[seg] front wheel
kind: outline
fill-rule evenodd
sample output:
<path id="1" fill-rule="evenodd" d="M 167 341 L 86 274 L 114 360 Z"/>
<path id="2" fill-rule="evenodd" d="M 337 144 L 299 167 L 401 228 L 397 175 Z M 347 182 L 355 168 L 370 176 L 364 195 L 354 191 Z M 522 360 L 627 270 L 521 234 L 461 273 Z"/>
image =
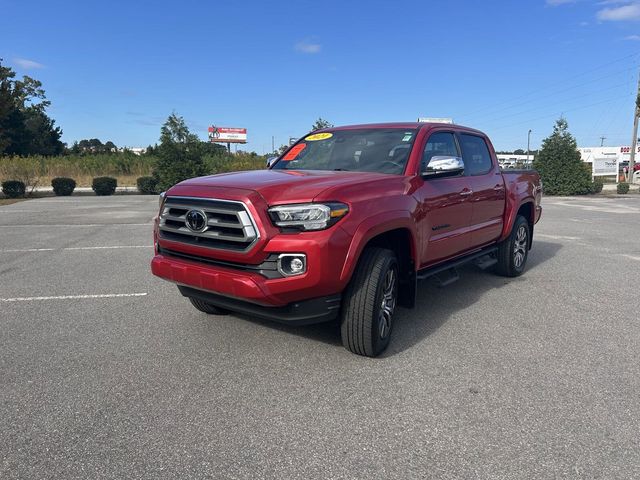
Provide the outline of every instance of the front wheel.
<path id="1" fill-rule="evenodd" d="M 229 313 L 229 311 L 225 309 L 216 306 L 193 297 L 189 297 L 190 302 L 196 309 L 200 311 L 208 314 L 219 315 L 225 315 Z"/>
<path id="2" fill-rule="evenodd" d="M 496 268 L 497 273 L 503 276 L 514 277 L 521 275 L 524 271 L 528 255 L 530 240 L 530 228 L 526 219 L 522 216 L 518 215 L 514 223 L 511 233 L 507 239 L 500 243 L 498 247 L 497 258 L 498 262 Z"/>
<path id="3" fill-rule="evenodd" d="M 393 323 L 393 316 L 397 302 L 399 281 L 398 264 L 395 254 L 390 250 L 379 248 L 368 248 L 363 252 L 344 297 L 341 322 L 341 335 L 343 344 L 347 349 L 356 354 L 372 357 L 379 355 L 389 344 Z"/>

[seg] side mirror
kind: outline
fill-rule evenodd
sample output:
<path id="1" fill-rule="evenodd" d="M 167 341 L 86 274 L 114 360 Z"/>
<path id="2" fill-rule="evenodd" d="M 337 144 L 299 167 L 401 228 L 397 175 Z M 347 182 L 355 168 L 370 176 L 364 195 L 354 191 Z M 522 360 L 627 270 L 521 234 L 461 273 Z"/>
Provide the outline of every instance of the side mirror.
<path id="1" fill-rule="evenodd" d="M 266 167 L 270 169 L 277 160 L 279 158 L 274 156 L 272 157 L 267 158 L 266 163 Z"/>
<path id="2" fill-rule="evenodd" d="M 445 156 L 433 156 L 431 159 L 425 171 L 421 175 L 425 178 L 435 178 L 445 176 L 452 176 L 460 174 L 464 172 L 464 163 L 461 157 Z"/>

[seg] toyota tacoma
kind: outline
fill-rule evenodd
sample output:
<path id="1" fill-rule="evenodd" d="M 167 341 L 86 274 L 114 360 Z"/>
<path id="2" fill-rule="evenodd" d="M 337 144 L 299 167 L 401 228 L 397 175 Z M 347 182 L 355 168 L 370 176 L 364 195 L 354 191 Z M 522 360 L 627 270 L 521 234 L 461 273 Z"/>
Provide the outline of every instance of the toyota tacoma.
<path id="1" fill-rule="evenodd" d="M 478 130 L 450 124 L 428 123 L 387 123 L 330 128 L 309 133 L 261 171 L 236 172 L 190 179 L 179 183 L 162 194 L 154 231 L 155 254 L 151 266 L 153 274 L 176 284 L 180 292 L 200 311 L 217 316 L 231 312 L 297 325 L 339 320 L 343 345 L 353 353 L 372 357 L 381 353 L 389 344 L 396 306 L 413 307 L 418 293 L 418 280 L 433 276 L 444 286 L 457 279 L 457 267 L 470 261 L 510 278 L 523 274 L 535 227 L 541 215 L 541 182 L 535 170 L 501 171 L 490 139 Z"/>

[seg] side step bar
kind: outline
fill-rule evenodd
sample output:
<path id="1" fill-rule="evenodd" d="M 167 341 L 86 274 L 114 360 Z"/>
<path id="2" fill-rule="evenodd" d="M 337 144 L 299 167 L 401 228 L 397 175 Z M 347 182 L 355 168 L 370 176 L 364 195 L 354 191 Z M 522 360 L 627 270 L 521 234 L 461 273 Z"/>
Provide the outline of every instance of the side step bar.
<path id="1" fill-rule="evenodd" d="M 423 280 L 432 277 L 436 277 L 440 287 L 444 287 L 458 280 L 459 278 L 457 268 L 472 261 L 480 268 L 484 270 L 496 264 L 497 260 L 494 255 L 498 247 L 489 247 L 461 258 L 453 260 L 437 266 L 421 270 L 417 272 L 417 280 Z"/>

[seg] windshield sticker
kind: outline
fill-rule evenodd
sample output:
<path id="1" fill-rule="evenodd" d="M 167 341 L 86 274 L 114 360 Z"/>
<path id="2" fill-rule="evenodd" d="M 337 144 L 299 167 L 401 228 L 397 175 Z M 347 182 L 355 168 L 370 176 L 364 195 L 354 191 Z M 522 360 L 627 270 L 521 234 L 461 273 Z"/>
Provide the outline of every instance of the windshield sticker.
<path id="1" fill-rule="evenodd" d="M 412 136 L 412 134 L 410 133 L 406 133 L 402 140 L 403 142 L 407 142 L 411 140 Z"/>
<path id="2" fill-rule="evenodd" d="M 286 161 L 290 161 L 296 159 L 300 152 L 306 148 L 306 144 L 304 143 L 299 143 L 290 149 L 282 159 L 282 160 Z"/>
<path id="3" fill-rule="evenodd" d="M 310 135 L 305 138 L 306 141 L 315 141 L 324 140 L 332 137 L 333 135 L 332 133 L 326 132 L 324 133 L 319 133 Z"/>

